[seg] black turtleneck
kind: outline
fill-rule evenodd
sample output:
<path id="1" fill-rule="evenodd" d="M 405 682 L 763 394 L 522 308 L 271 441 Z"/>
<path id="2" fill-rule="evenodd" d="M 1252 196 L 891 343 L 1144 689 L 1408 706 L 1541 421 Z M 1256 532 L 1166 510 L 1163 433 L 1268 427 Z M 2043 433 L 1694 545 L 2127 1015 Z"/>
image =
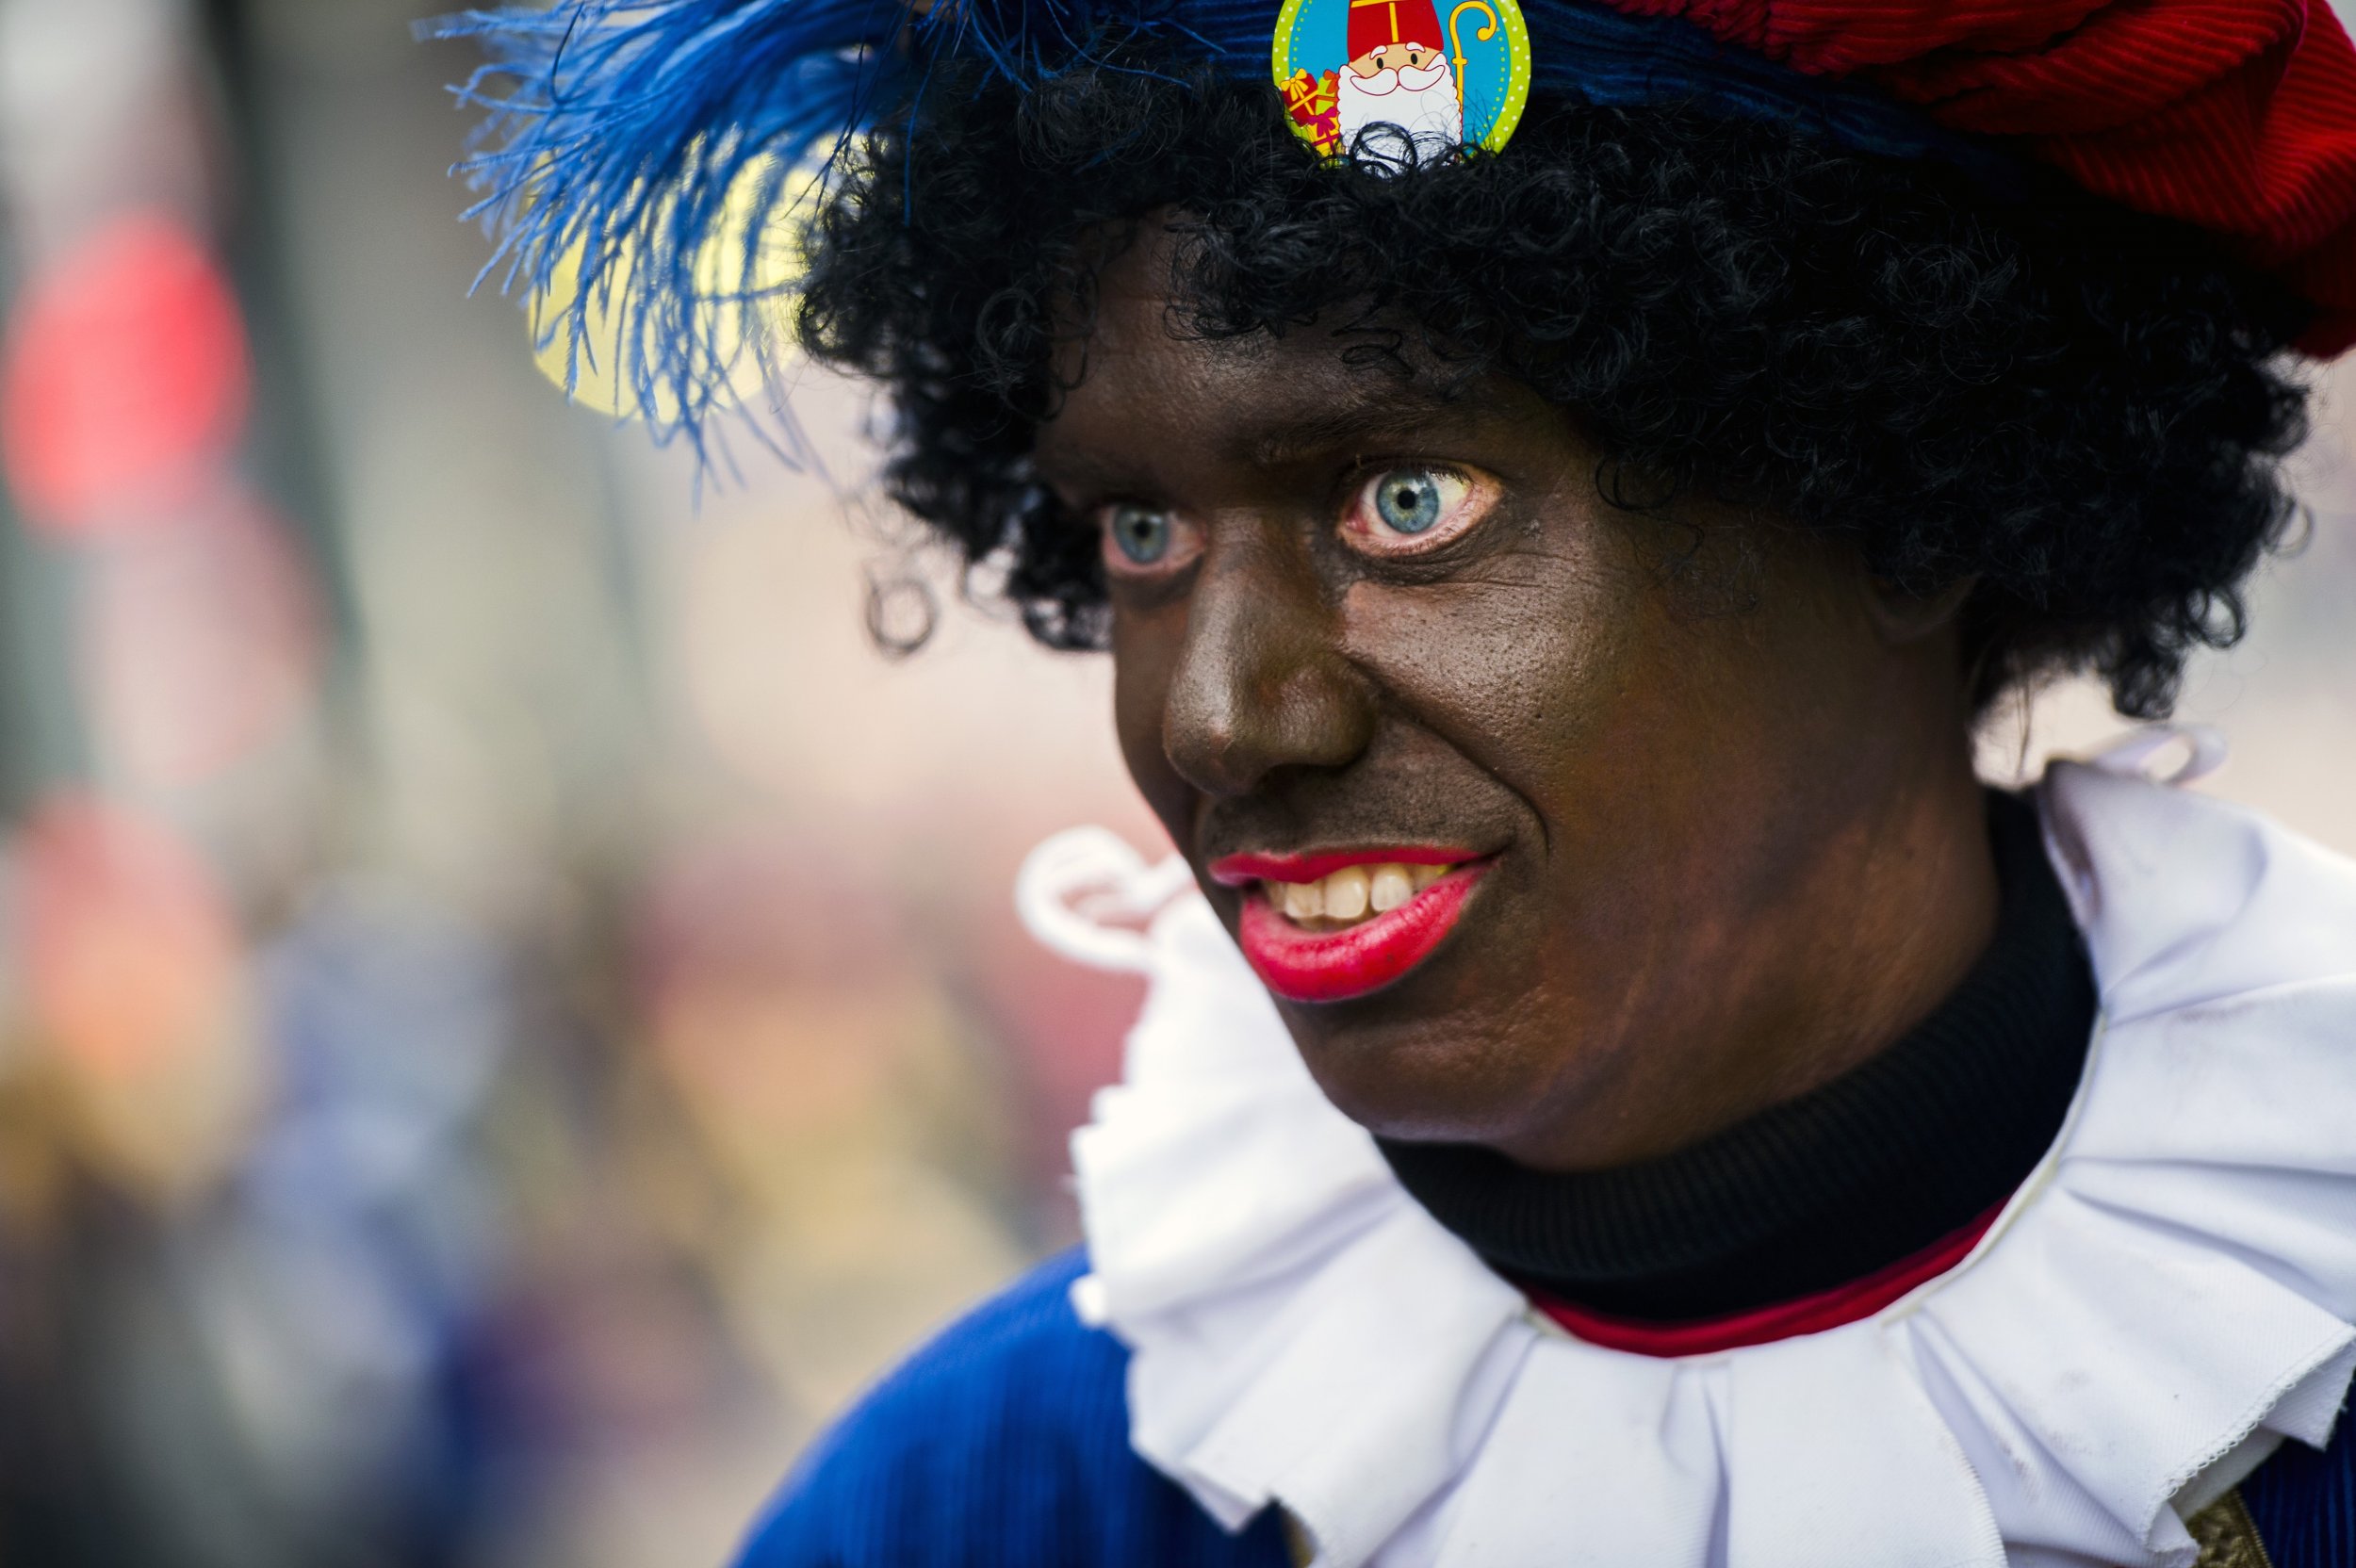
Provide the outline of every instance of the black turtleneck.
<path id="1" fill-rule="evenodd" d="M 2016 1189 L 2056 1137 L 2083 1070 L 2097 1002 L 2090 966 L 2027 803 L 1991 790 L 1987 812 L 2001 889 L 1997 935 L 1956 990 L 1910 1032 L 1849 1073 L 1674 1154 L 1630 1167 L 1564 1175 L 1530 1171 L 1482 1147 L 1380 1141 L 1405 1188 L 1498 1271 L 1592 1311 L 1669 1323 L 1753 1310 L 1841 1285 L 1925 1250 L 1995 1206 Z"/>

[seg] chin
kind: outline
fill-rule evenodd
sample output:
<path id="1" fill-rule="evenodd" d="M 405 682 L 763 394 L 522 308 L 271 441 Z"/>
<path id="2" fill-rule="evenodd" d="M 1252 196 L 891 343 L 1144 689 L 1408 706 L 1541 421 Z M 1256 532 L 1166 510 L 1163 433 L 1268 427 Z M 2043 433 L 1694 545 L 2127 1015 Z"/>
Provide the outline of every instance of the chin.
<path id="1" fill-rule="evenodd" d="M 1311 1075 L 1334 1106 L 1375 1135 L 1405 1141 L 1504 1144 L 1513 1142 L 1537 1107 L 1552 1098 L 1552 1075 L 1520 1051 L 1502 1021 L 1452 1011 L 1438 1018 L 1383 1018 L 1383 996 L 1328 1009 L 1281 1008 Z"/>

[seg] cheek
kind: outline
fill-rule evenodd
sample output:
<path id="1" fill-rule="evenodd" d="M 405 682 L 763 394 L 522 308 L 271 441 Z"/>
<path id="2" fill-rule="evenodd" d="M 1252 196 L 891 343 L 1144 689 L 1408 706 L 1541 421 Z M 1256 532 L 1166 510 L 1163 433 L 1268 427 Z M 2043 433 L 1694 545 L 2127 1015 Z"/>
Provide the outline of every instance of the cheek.
<path id="1" fill-rule="evenodd" d="M 1656 564 L 1629 526 L 1581 518 L 1544 524 L 1523 547 L 1484 561 L 1476 578 L 1416 587 L 1355 586 L 1346 607 L 1356 656 L 1380 667 L 1383 685 L 1408 716 L 1518 797 L 1542 829 L 1543 857 L 1529 869 L 1541 879 L 1552 942 L 1617 963 L 1631 931 L 1663 928 L 1693 915 L 1701 889 L 1718 882 L 1728 824 L 1759 820 L 1787 781 L 1765 734 L 1778 707 L 1758 689 L 1775 652 L 1753 645 L 1759 628 L 1751 616 L 1681 614 L 1670 604 Z M 1576 989 L 1592 983 L 1583 973 L 1567 977 Z"/>
<path id="2" fill-rule="evenodd" d="M 1182 829 L 1190 808 L 1191 790 L 1170 765 L 1162 740 L 1169 691 L 1185 632 L 1183 614 L 1166 612 L 1153 615 L 1116 614 L 1113 627 L 1114 711 L 1116 733 L 1127 770 L 1148 805 L 1177 842 L 1186 843 Z"/>
<path id="3" fill-rule="evenodd" d="M 1564 772 L 1628 685 L 1641 584 L 1592 539 L 1562 539 L 1551 531 L 1481 563 L 1477 578 L 1410 587 L 1357 583 L 1345 598 L 1346 628 L 1353 658 L 1379 672 L 1382 683 L 1410 716 L 1543 811 Z"/>

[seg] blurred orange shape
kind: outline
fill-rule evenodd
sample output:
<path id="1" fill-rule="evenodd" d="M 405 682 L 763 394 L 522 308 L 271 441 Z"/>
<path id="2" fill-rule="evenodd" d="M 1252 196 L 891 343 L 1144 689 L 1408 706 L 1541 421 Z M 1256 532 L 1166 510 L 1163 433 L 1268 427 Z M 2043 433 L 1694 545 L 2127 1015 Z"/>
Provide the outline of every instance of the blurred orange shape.
<path id="1" fill-rule="evenodd" d="M 251 371 L 244 325 L 234 292 L 201 239 L 162 215 L 136 214 L 117 220 L 37 270 L 18 300 L 0 369 L 0 464 L 29 519 L 46 531 L 66 536 L 102 530 L 120 519 L 172 505 L 237 440 L 249 406 Z"/>
<path id="2" fill-rule="evenodd" d="M 237 947 L 231 917 L 213 877 L 192 851 L 166 828 L 90 797 L 65 797 L 41 805 L 19 832 L 23 965 L 28 1003 L 38 1031 L 77 1070 L 99 1078 L 124 1081 L 168 1075 L 188 1052 L 208 1050 L 233 989 Z"/>
<path id="3" fill-rule="evenodd" d="M 722 835 L 674 853 L 646 890 L 633 941 L 639 988 L 659 1057 L 695 1111 L 773 1148 L 780 1129 L 812 1129 L 875 1111 L 893 1070 L 930 1021 L 933 999 L 908 962 L 908 939 L 876 888 L 819 841 L 749 831 Z"/>
<path id="4" fill-rule="evenodd" d="M 109 541 L 93 556 L 90 590 L 82 602 L 82 686 L 99 730 L 135 776 L 168 787 L 192 784 L 217 774 L 283 729 L 312 695 L 320 663 L 321 631 L 310 577 L 286 526 L 250 495 L 225 485 L 170 530 L 139 531 Z"/>

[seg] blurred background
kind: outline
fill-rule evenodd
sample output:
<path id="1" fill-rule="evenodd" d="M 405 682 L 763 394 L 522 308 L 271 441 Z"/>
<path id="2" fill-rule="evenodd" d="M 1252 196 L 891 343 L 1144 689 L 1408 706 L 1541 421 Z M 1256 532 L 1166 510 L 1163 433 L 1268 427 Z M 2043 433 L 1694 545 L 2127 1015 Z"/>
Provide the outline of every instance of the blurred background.
<path id="1" fill-rule="evenodd" d="M 466 123 L 443 90 L 471 61 L 410 41 L 416 0 L 0 0 L 0 1565 L 665 1567 L 718 1562 L 803 1441 L 899 1349 L 992 1283 L 1074 1235 L 1062 1141 L 1114 1065 L 1133 991 L 1039 954 L 1014 925 L 1007 889 L 1024 850 L 1055 828 L 1095 820 L 1159 852 L 1110 746 L 1106 667 L 1036 651 L 1003 619 L 954 607 L 920 656 L 888 660 L 868 633 L 869 587 L 907 569 L 902 531 L 859 503 L 870 409 L 854 390 L 804 376 L 793 396 L 819 466 L 797 474 L 762 456 L 697 499 L 693 462 L 565 400 L 535 371 L 522 313 L 468 286 L 487 253 L 447 178 Z M 2227 730 L 2234 759 L 2208 786 L 2356 851 L 2356 378 L 2340 378 L 2300 470 L 2313 518 L 2259 590 L 2252 638 L 2197 670 L 2183 712 Z M 2005 779 L 2122 729 L 2094 693 L 2067 687 L 1989 727 L 1986 767 Z"/>

